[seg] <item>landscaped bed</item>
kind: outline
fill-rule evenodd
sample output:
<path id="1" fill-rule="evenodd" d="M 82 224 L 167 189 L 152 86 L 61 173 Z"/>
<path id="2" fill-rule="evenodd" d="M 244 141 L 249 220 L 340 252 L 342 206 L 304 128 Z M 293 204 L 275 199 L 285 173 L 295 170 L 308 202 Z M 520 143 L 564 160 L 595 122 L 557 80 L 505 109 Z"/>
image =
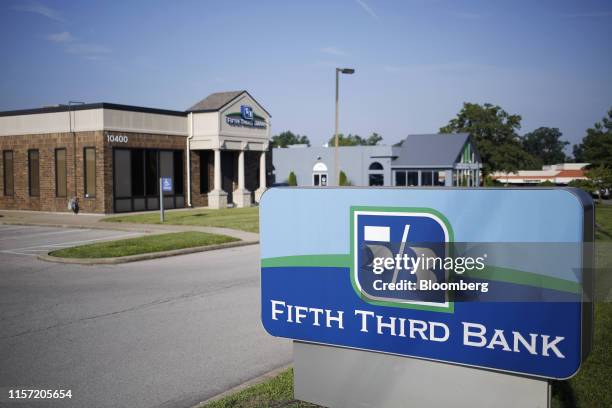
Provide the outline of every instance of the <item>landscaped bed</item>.
<path id="1" fill-rule="evenodd" d="M 165 224 L 219 227 L 228 228 L 250 232 L 259 232 L 259 216 L 258 207 L 247 207 L 249 208 L 209 209 L 168 211 L 165 214 Z M 159 213 L 155 212 L 144 214 L 117 216 L 103 218 L 102 221 L 107 222 L 122 222 L 131 223 L 160 224 Z"/>
<path id="2" fill-rule="evenodd" d="M 134 238 L 105 242 L 101 242 L 57 250 L 50 253 L 49 255 L 57 257 L 87 259 L 121 257 L 133 255 L 152 253 L 180 249 L 214 245 L 238 241 L 240 241 L 236 238 L 222 235 L 191 231 L 154 235 L 150 235 Z"/>

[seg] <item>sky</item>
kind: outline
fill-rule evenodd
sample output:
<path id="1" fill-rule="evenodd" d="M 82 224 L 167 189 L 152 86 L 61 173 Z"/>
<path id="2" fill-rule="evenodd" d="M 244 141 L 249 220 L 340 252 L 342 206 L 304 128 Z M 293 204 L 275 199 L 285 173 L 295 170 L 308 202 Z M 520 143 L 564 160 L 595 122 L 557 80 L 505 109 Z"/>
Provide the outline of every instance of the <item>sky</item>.
<path id="1" fill-rule="evenodd" d="M 510 113 L 522 115 L 521 135 L 541 126 L 558 127 L 570 143 L 577 143 L 594 123 L 602 119 L 612 103 L 612 1 L 490 1 L 416 0 L 394 1 L 354 0 L 318 1 L 33 1 L 3 0 L 0 5 L 0 110 L 25 109 L 75 101 L 116 103 L 179 110 L 184 110 L 212 92 L 246 89 L 272 114 L 272 135 L 287 130 L 307 135 L 314 146 L 325 143 L 334 132 L 335 67 L 352 67 L 356 74 L 340 76 L 340 132 L 367 136 L 374 131 L 382 135 L 384 144 L 393 144 L 409 134 L 436 132 L 458 113 L 464 102 L 497 104 Z"/>

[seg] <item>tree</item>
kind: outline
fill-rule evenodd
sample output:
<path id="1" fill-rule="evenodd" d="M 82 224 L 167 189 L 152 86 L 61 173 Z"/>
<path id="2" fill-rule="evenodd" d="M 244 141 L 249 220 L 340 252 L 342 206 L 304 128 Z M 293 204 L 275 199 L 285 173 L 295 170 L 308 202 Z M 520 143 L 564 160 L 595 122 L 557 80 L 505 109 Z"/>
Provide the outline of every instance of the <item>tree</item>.
<path id="1" fill-rule="evenodd" d="M 281 133 L 272 137 L 272 147 L 279 147 L 283 148 L 290 145 L 301 144 L 305 144 L 310 147 L 310 142 L 307 136 L 303 135 L 295 134 L 290 131 L 285 131 Z"/>
<path id="2" fill-rule="evenodd" d="M 483 105 L 472 103 L 465 103 L 456 118 L 451 119 L 448 124 L 440 129 L 440 133 L 469 133 L 481 157 L 483 164 L 483 171 L 485 175 L 495 171 L 504 171 L 509 172 L 524 168 L 537 167 L 537 160 L 522 148 L 517 131 L 520 127 L 521 116 L 509 114 L 500 107 L 487 103 Z"/>
<path id="3" fill-rule="evenodd" d="M 352 184 L 350 180 L 348 178 L 345 172 L 341 170 L 339 174 L 339 181 L 338 185 L 341 186 L 351 186 Z"/>
<path id="4" fill-rule="evenodd" d="M 599 166 L 590 168 L 586 173 L 590 183 L 593 188 L 598 194 L 600 200 L 603 192 L 612 190 L 612 170 L 601 163 Z"/>
<path id="5" fill-rule="evenodd" d="M 612 168 L 612 107 L 607 111 L 607 116 L 602 119 L 602 122 L 596 122 L 592 128 L 587 129 L 587 134 L 580 144 L 574 145 L 573 150 L 574 156 L 576 161 L 589 163 L 596 166 L 600 165 L 604 165 L 609 168 Z"/>
<path id="6" fill-rule="evenodd" d="M 297 178 L 294 172 L 292 170 L 289 174 L 287 181 L 288 185 L 291 186 L 297 186 Z"/>
<path id="7" fill-rule="evenodd" d="M 369 137 L 363 138 L 358 135 L 349 134 L 347 137 L 342 134 L 338 134 L 338 146 L 351 146 L 366 145 L 373 146 L 378 144 L 384 138 L 376 132 L 373 132 Z M 335 136 L 333 135 L 328 141 L 328 145 L 332 147 L 335 146 Z"/>
<path id="8" fill-rule="evenodd" d="M 540 127 L 533 131 L 524 135 L 522 138 L 522 145 L 525 151 L 540 160 L 543 164 L 547 165 L 565 162 L 567 158 L 564 152 L 564 149 L 570 142 L 560 140 L 562 135 L 558 128 Z"/>

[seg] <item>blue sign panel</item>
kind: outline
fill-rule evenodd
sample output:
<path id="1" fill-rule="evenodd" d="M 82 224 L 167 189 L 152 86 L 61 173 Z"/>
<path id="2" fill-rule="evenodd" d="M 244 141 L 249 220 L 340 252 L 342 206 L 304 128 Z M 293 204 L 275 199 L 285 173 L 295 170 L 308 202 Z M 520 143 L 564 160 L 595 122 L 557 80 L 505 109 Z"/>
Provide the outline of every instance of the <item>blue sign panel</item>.
<path id="1" fill-rule="evenodd" d="M 260 209 L 261 251 L 262 323 L 271 335 L 306 341 L 355 348 L 549 378 L 563 379 L 574 375 L 589 352 L 592 311 L 584 302 L 582 289 L 588 280 L 584 267 L 590 260 L 583 247 L 585 241 L 592 240 L 592 203 L 589 197 L 575 190 L 565 189 L 287 189 L 270 189 L 263 197 Z"/>
<path id="2" fill-rule="evenodd" d="M 163 177 L 162 180 L 162 192 L 171 192 L 173 191 L 173 187 L 172 178 L 168 177 Z"/>

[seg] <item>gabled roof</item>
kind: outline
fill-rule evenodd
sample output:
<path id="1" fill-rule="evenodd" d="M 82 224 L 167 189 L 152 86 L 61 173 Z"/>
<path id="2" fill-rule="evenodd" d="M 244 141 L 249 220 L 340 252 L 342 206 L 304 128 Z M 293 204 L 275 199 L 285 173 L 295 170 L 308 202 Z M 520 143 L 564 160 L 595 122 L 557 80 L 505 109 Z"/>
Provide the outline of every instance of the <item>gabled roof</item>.
<path id="1" fill-rule="evenodd" d="M 397 146 L 393 147 L 393 151 L 397 158 L 392 163 L 392 167 L 439 167 L 450 168 L 456 163 L 461 152 L 464 146 L 469 139 L 469 134 L 465 133 L 458 133 L 456 134 L 429 134 L 409 135 Z"/>
<path id="2" fill-rule="evenodd" d="M 212 93 L 191 107 L 186 111 L 190 112 L 203 111 L 217 111 L 241 94 L 247 91 L 243 90 L 233 91 Z"/>
<path id="3" fill-rule="evenodd" d="M 229 104 L 243 94 L 247 94 L 254 101 L 270 116 L 272 116 L 245 90 L 240 90 L 236 91 L 220 92 L 210 94 L 205 98 L 189 108 L 186 112 L 213 112 L 221 110 L 224 107 Z"/>

